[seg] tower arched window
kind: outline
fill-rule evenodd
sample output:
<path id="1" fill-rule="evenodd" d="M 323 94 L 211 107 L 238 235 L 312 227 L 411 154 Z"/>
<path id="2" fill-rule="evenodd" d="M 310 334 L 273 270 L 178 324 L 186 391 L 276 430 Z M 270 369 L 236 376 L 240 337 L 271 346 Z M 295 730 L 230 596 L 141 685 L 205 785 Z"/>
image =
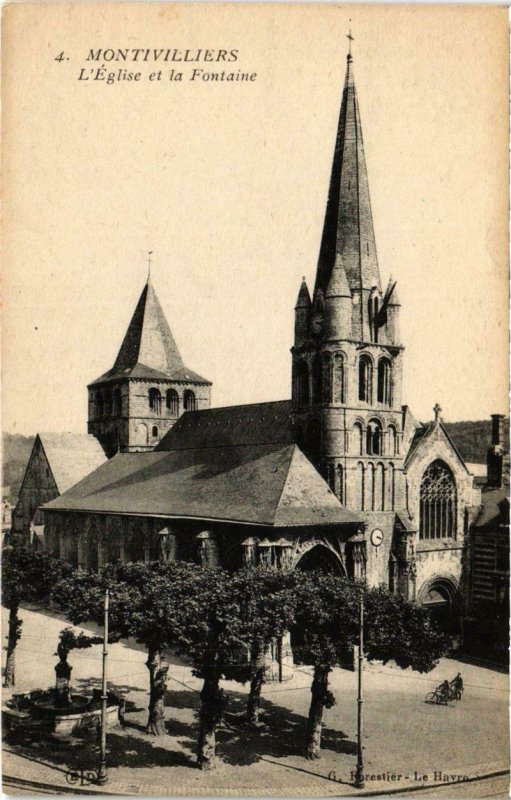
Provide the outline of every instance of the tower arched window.
<path id="1" fill-rule="evenodd" d="M 326 468 L 326 479 L 329 486 L 332 492 L 335 493 L 335 468 L 333 464 L 328 464 Z"/>
<path id="2" fill-rule="evenodd" d="M 187 411 L 195 411 L 197 406 L 195 393 L 191 390 L 185 390 L 183 399 L 184 405 L 184 409 Z"/>
<path id="3" fill-rule="evenodd" d="M 122 409 L 122 403 L 121 392 L 119 388 L 115 388 L 113 392 L 113 412 L 114 416 L 120 416 Z"/>
<path id="4" fill-rule="evenodd" d="M 388 430 L 388 455 L 393 456 L 398 453 L 398 446 L 397 433 L 396 429 L 394 425 L 389 425 Z"/>
<path id="5" fill-rule="evenodd" d="M 377 419 L 373 419 L 368 422 L 366 437 L 366 451 L 368 455 L 380 455 L 382 452 L 382 423 Z"/>
<path id="6" fill-rule="evenodd" d="M 301 360 L 296 363 L 295 380 L 295 394 L 296 404 L 299 409 L 309 405 L 309 370 L 307 362 L 305 360 Z"/>
<path id="7" fill-rule="evenodd" d="M 172 416 L 177 416 L 179 413 L 179 397 L 177 391 L 174 389 L 168 389 L 166 393 L 166 407 L 170 412 Z"/>
<path id="8" fill-rule="evenodd" d="M 420 539 L 435 539 L 452 537 L 456 536 L 457 493 L 453 474 L 447 465 L 442 460 L 436 460 L 429 465 L 423 475 L 420 488 Z"/>
<path id="9" fill-rule="evenodd" d="M 359 400 L 363 402 L 371 403 L 372 399 L 372 374 L 373 368 L 371 359 L 366 355 L 362 355 L 359 360 Z"/>
<path id="10" fill-rule="evenodd" d="M 332 403 L 333 397 L 333 360 L 330 353 L 327 352 L 323 354 L 323 402 L 328 403 Z"/>
<path id="11" fill-rule="evenodd" d="M 345 378 L 344 357 L 342 353 L 336 353 L 334 359 L 334 367 L 333 392 L 334 402 L 345 403 Z"/>
<path id="12" fill-rule="evenodd" d="M 381 358 L 378 363 L 377 388 L 377 401 L 386 405 L 391 405 L 392 400 L 391 393 L 391 364 L 388 358 Z"/>
<path id="13" fill-rule="evenodd" d="M 354 447 L 354 452 L 358 455 L 363 455 L 363 431 L 361 423 L 357 422 L 353 425 Z"/>
<path id="14" fill-rule="evenodd" d="M 384 511 L 386 507 L 385 493 L 386 489 L 385 476 L 385 470 L 384 466 L 381 462 L 376 465 L 375 478 L 375 490 L 374 499 L 375 510 Z"/>
<path id="15" fill-rule="evenodd" d="M 313 360 L 312 367 L 312 400 L 313 404 L 318 404 L 322 402 L 323 396 L 323 368 L 321 355 L 316 354 Z"/>
<path id="16" fill-rule="evenodd" d="M 153 426 L 152 429 L 152 436 L 153 438 L 157 438 L 159 435 L 159 430 L 157 426 Z"/>
<path id="17" fill-rule="evenodd" d="M 104 415 L 104 401 L 102 392 L 98 392 L 96 398 L 97 417 L 101 419 Z"/>
<path id="18" fill-rule="evenodd" d="M 150 388 L 148 396 L 149 402 L 149 408 L 157 414 L 161 414 L 161 394 L 158 388 Z"/>

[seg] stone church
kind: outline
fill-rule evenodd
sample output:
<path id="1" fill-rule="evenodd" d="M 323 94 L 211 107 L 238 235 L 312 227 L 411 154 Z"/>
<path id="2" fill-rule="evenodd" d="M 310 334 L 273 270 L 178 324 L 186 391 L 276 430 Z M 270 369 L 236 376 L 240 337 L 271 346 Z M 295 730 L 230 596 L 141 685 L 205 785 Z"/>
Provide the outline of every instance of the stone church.
<path id="1" fill-rule="evenodd" d="M 145 286 L 113 368 L 89 386 L 89 432 L 97 437 L 110 460 L 44 507 L 46 546 L 54 553 L 92 570 L 111 559 L 184 558 L 234 568 L 245 563 L 264 563 L 283 568 L 320 568 L 385 586 L 432 608 L 450 626 L 465 595 L 468 530 L 480 504 L 480 491 L 443 425 L 437 403 L 432 421 L 421 425 L 402 401 L 403 344 L 399 325 L 401 307 L 394 279 L 382 284 L 376 250 L 362 132 L 352 59 L 349 53 L 316 276 L 312 294 L 303 280 L 295 307 L 291 401 L 210 409 L 210 383 L 185 366 L 150 281 Z"/>

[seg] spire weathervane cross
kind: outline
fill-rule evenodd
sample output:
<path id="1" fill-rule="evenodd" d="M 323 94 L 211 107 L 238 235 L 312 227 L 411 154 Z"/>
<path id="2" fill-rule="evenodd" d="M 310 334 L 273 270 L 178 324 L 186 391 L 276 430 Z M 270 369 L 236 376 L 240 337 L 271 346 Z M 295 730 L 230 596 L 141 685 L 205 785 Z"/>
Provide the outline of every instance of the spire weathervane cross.
<path id="1" fill-rule="evenodd" d="M 151 256 L 153 253 L 153 251 L 148 251 L 148 279 L 150 278 L 151 272 L 151 266 L 152 262 L 151 260 Z"/>
<path id="2" fill-rule="evenodd" d="M 349 43 L 349 51 L 348 56 L 351 57 L 351 42 L 355 40 L 351 32 L 351 26 L 349 32 L 346 36 L 347 39 L 348 37 Z"/>
<path id="3" fill-rule="evenodd" d="M 435 422 L 439 422 L 440 420 L 440 413 L 442 410 L 438 402 L 437 402 L 434 407 L 433 409 L 435 414 Z"/>

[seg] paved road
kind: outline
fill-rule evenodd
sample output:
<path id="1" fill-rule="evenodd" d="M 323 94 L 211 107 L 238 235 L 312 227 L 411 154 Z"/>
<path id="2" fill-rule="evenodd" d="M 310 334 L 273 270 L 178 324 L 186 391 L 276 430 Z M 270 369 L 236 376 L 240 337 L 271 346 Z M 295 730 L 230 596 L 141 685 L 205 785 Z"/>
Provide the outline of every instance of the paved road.
<path id="1" fill-rule="evenodd" d="M 509 775 L 505 775 L 467 783 L 456 786 L 440 787 L 432 789 L 427 789 L 410 794 L 410 796 L 417 797 L 456 798 L 509 798 L 509 786 L 510 784 Z"/>

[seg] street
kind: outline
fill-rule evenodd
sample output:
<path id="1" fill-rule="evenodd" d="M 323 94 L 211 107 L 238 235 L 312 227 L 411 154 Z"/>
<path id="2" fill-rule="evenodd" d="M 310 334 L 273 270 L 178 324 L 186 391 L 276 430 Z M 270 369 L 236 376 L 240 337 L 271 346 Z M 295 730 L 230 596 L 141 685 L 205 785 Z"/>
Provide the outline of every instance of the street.
<path id="1" fill-rule="evenodd" d="M 254 794 L 282 793 L 320 795 L 350 795 L 356 760 L 356 674 L 336 668 L 331 674 L 331 688 L 338 703 L 325 712 L 321 759 L 313 763 L 302 758 L 301 749 L 310 699 L 311 670 L 307 667 L 295 667 L 290 681 L 267 684 L 263 690 L 261 728 L 250 730 L 242 722 L 248 686 L 225 682 L 228 700 L 225 716 L 217 735 L 218 769 L 208 774 L 195 769 L 196 720 L 201 682 L 192 676 L 191 669 L 171 654 L 166 707 L 167 735 L 156 738 L 145 735 L 148 680 L 145 649 L 131 641 L 111 645 L 109 659 L 109 686 L 124 694 L 128 702 L 125 729 L 117 728 L 108 733 L 109 790 L 119 787 L 123 793 L 167 794 L 179 791 Z M 506 779 L 500 777 L 485 784 L 486 795 L 479 794 L 483 783 L 470 783 L 463 779 L 502 770 L 508 763 L 508 675 L 444 658 L 431 674 L 422 675 L 390 665 L 369 664 L 364 672 L 364 771 L 366 775 L 365 793 L 408 789 L 411 795 L 419 788 L 421 796 L 449 796 L 458 797 L 501 796 Z M 4 775 L 21 776 L 65 789 L 64 775 L 67 768 L 94 768 L 95 750 L 80 741 L 67 746 L 38 742 L 6 743 L 4 753 Z M 17 692 L 54 685 L 55 652 L 59 633 L 67 624 L 59 614 L 23 609 L 21 614 L 24 624 L 17 652 Z M 73 688 L 84 691 L 99 685 L 101 670 L 101 645 L 70 653 Z M 466 688 L 462 701 L 449 707 L 425 704 L 423 697 L 445 678 L 451 679 L 461 670 Z M 432 783 L 439 784 L 434 790 L 424 788 Z"/>

